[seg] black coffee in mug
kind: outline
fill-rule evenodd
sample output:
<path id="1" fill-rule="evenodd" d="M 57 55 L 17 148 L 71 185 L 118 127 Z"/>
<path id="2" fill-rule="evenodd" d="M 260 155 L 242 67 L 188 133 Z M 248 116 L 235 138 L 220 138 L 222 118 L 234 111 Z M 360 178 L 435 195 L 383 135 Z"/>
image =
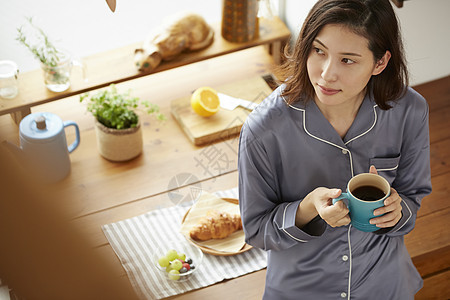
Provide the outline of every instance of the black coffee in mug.
<path id="1" fill-rule="evenodd" d="M 354 189 L 351 193 L 357 198 L 361 200 L 368 201 L 376 201 L 383 198 L 386 194 L 380 189 L 374 186 L 370 186 L 366 185 L 367 186 L 361 186 Z"/>

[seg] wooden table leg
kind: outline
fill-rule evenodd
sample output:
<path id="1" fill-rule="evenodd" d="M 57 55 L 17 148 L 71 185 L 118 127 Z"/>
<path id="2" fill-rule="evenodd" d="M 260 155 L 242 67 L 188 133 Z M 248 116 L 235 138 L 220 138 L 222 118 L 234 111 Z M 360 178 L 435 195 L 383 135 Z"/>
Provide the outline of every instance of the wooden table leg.
<path id="1" fill-rule="evenodd" d="M 15 111 L 11 113 L 10 114 L 12 118 L 17 125 L 19 125 L 22 119 L 29 114 L 31 114 L 31 109 L 29 108 L 24 108 L 18 111 Z"/>
<path id="2" fill-rule="evenodd" d="M 268 52 L 272 57 L 273 59 L 275 64 L 278 65 L 282 63 L 283 61 L 283 54 L 284 48 L 288 42 L 288 40 L 279 40 L 265 45 Z"/>
<path id="3" fill-rule="evenodd" d="M 274 60 L 275 64 L 279 65 L 281 62 L 281 48 L 282 46 L 281 41 L 276 41 L 272 43 L 271 44 L 271 51 L 270 53 Z"/>

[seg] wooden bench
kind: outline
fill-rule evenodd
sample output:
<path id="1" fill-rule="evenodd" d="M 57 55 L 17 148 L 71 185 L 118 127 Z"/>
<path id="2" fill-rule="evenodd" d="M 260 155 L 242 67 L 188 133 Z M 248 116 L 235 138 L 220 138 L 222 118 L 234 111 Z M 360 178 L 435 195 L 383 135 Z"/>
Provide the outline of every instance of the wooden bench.
<path id="1" fill-rule="evenodd" d="M 427 99 L 430 109 L 430 134 L 431 152 L 432 194 L 422 200 L 422 206 L 419 211 L 414 230 L 405 237 L 405 243 L 415 265 L 424 280 L 424 286 L 416 296 L 416 299 L 450 299 L 450 202 L 448 198 L 450 194 L 450 132 L 447 128 L 450 128 L 450 76 L 432 82 L 416 86 L 415 89 Z"/>
<path id="2" fill-rule="evenodd" d="M 0 99 L 0 115 L 10 113 L 17 124 L 23 117 L 31 112 L 31 107 L 107 86 L 112 83 L 117 83 L 149 75 L 185 65 L 264 44 L 276 63 L 280 61 L 280 51 L 290 36 L 290 31 L 278 17 L 270 19 L 260 18 L 259 37 L 251 41 L 243 43 L 231 43 L 221 37 L 221 23 L 212 24 L 215 31 L 214 41 L 209 47 L 195 52 L 183 53 L 172 60 L 163 62 L 153 72 L 139 72 L 135 67 L 133 62 L 134 50 L 141 47 L 143 43 L 136 43 L 120 48 L 89 56 L 83 59 L 88 80 L 83 80 L 81 68 L 73 68 L 71 79 L 71 86 L 68 90 L 58 93 L 49 91 L 44 84 L 40 69 L 20 74 L 19 79 L 19 95 L 12 100 Z"/>

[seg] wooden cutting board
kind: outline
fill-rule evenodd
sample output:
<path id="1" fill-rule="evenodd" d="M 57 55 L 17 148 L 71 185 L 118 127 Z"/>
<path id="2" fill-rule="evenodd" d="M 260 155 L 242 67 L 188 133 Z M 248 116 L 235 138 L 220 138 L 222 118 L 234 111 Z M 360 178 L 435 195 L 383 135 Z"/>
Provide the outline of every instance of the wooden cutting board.
<path id="1" fill-rule="evenodd" d="M 221 140 L 225 140 L 238 134 L 245 120 L 251 111 L 241 107 L 238 107 L 232 111 L 226 110 L 222 108 L 214 115 L 210 117 L 203 117 L 196 114 L 192 109 L 190 103 L 191 94 L 185 97 L 171 101 L 171 113 L 191 142 L 196 145 L 203 145 L 212 143 Z M 272 91 L 272 90 L 261 75 L 244 80 L 216 87 L 212 86 L 217 91 L 225 94 L 254 102 L 259 103 L 265 99 Z"/>

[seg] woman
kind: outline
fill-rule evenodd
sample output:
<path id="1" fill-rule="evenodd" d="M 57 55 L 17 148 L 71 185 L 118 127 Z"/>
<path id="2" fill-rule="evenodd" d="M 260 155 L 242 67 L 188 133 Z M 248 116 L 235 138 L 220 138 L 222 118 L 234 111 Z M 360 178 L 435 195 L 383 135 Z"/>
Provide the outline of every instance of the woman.
<path id="1" fill-rule="evenodd" d="M 409 256 L 403 241 L 403 236 L 413 229 L 422 198 L 431 192 L 429 153 L 428 107 L 424 98 L 407 86 L 407 72 L 397 20 L 389 0 L 319 0 L 309 13 L 293 50 L 282 67 L 286 79 L 248 118 L 241 131 L 239 155 L 239 199 L 246 241 L 253 246 L 267 250 L 268 262 L 264 299 L 412 299 L 423 283 Z M 340 201 L 332 206 L 331 199 L 340 195 L 350 178 L 357 174 L 370 171 L 379 174 L 388 180 L 392 187 L 391 194 L 384 202 L 384 206 L 374 211 L 374 217 L 370 221 L 381 229 L 370 234 L 351 227 L 347 206 Z"/>

